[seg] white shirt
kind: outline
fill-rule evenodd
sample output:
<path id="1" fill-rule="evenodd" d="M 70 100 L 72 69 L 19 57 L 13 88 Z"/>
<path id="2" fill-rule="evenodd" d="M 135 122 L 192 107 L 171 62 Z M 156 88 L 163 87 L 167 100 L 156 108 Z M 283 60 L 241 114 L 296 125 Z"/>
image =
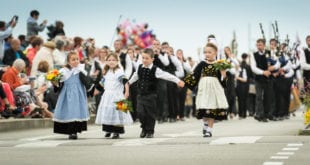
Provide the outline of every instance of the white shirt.
<path id="1" fill-rule="evenodd" d="M 306 56 L 303 50 L 301 52 L 299 49 L 300 57 L 300 61 L 301 69 L 304 70 L 310 70 L 310 64 L 308 63 L 307 63 L 306 59 L 305 55 Z M 309 49 L 308 47 L 307 49 Z"/>
<path id="2" fill-rule="evenodd" d="M 184 71 L 181 63 L 175 55 L 170 55 L 170 58 L 173 64 L 176 68 L 175 75 L 180 78 L 184 77 Z"/>
<path id="3" fill-rule="evenodd" d="M 59 71 L 62 75 L 60 82 L 63 82 L 70 78 L 71 76 L 79 73 L 80 72 L 81 72 L 86 75 L 87 75 L 87 73 L 84 68 L 85 68 L 85 64 L 79 64 L 77 67 L 69 69 L 70 68 L 65 67 L 59 70 Z"/>
<path id="4" fill-rule="evenodd" d="M 64 66 L 66 63 L 67 56 L 65 52 L 61 51 L 60 50 L 56 48 L 57 49 L 54 49 L 52 54 L 53 56 L 55 66 L 56 65 Z"/>
<path id="5" fill-rule="evenodd" d="M 170 81 L 176 83 L 177 83 L 181 80 L 179 79 L 175 76 L 169 73 L 162 70 L 158 67 L 157 67 L 155 72 L 155 76 L 156 78 L 165 80 Z M 129 84 L 131 84 L 135 82 L 139 79 L 138 74 L 139 66 L 136 71 L 133 75 L 129 81 Z M 151 64 L 147 67 L 143 65 L 142 68 L 147 68 L 151 69 L 153 66 L 153 64 Z"/>
<path id="6" fill-rule="evenodd" d="M 5 42 L 4 39 L 8 37 L 12 34 L 12 30 L 13 30 L 11 26 L 9 26 L 6 30 L 2 31 L 0 31 L 0 58 L 1 62 L 4 56 L 4 46 Z"/>
<path id="7" fill-rule="evenodd" d="M 237 69 L 236 69 L 239 65 L 239 64 L 238 60 L 234 57 L 232 57 L 227 59 L 230 60 L 232 65 L 232 66 L 233 67 L 228 70 L 231 74 L 235 75 L 237 71 Z"/>
<path id="8" fill-rule="evenodd" d="M 159 54 L 158 57 L 163 64 L 164 66 L 168 66 L 170 63 L 168 57 L 168 55 L 166 54 Z"/>
<path id="9" fill-rule="evenodd" d="M 126 60 L 125 58 L 126 68 L 122 68 L 124 69 L 125 77 L 126 78 L 128 79 L 131 75 L 133 71 L 133 66 L 132 61 L 129 55 L 126 54 Z"/>

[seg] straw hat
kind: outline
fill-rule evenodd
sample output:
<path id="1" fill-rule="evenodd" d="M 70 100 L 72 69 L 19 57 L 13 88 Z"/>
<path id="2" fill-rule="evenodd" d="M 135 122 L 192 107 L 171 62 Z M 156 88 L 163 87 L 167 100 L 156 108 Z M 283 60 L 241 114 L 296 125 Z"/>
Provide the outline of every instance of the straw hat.
<path id="1" fill-rule="evenodd" d="M 44 43 L 43 46 L 51 49 L 55 49 L 56 45 L 55 43 L 51 41 L 48 41 Z"/>

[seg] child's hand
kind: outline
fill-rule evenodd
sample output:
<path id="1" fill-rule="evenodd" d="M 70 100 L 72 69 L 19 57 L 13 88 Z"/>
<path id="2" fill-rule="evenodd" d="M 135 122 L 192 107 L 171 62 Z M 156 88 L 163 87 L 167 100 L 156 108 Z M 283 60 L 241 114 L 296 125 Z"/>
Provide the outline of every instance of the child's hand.
<path id="1" fill-rule="evenodd" d="M 185 84 L 184 81 L 179 81 L 177 85 L 180 87 L 184 87 Z"/>
<path id="2" fill-rule="evenodd" d="M 99 90 L 95 89 L 93 95 L 95 96 L 99 94 L 100 93 Z"/>
<path id="3" fill-rule="evenodd" d="M 226 70 L 221 70 L 220 73 L 221 71 L 222 78 L 226 78 Z"/>
<path id="4" fill-rule="evenodd" d="M 124 95 L 124 96 L 126 100 L 129 96 L 129 92 L 126 91 Z"/>

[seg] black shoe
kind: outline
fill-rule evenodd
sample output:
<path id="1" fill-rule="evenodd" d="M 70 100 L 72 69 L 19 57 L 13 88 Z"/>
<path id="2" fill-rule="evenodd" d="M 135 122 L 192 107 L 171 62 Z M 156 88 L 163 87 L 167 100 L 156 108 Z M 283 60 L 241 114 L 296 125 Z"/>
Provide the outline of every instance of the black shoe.
<path id="1" fill-rule="evenodd" d="M 147 133 L 149 134 L 146 134 L 146 138 L 153 138 L 155 136 L 151 133 Z"/>
<path id="2" fill-rule="evenodd" d="M 119 139 L 120 138 L 118 133 L 114 133 L 112 137 L 112 139 Z"/>
<path id="3" fill-rule="evenodd" d="M 269 121 L 265 118 L 261 119 L 261 122 L 267 122 Z"/>
<path id="4" fill-rule="evenodd" d="M 207 131 L 204 129 L 203 130 L 203 135 L 206 134 Z"/>
<path id="5" fill-rule="evenodd" d="M 70 134 L 69 137 L 69 139 L 74 140 L 76 140 L 78 138 L 77 135 L 78 134 Z"/>
<path id="6" fill-rule="evenodd" d="M 1 112 L 1 116 L 7 119 L 12 116 L 12 114 L 11 110 L 7 109 L 5 109 Z"/>
<path id="7" fill-rule="evenodd" d="M 255 116 L 254 115 L 254 119 L 258 121 L 262 121 L 262 118 Z"/>
<path id="8" fill-rule="evenodd" d="M 172 123 L 176 122 L 176 119 L 174 118 L 169 118 L 169 122 Z"/>
<path id="9" fill-rule="evenodd" d="M 267 118 L 270 120 L 273 121 L 277 121 L 276 117 L 271 116 Z"/>
<path id="10" fill-rule="evenodd" d="M 106 138 L 109 138 L 111 135 L 110 131 L 109 133 L 108 131 L 105 135 Z"/>
<path id="11" fill-rule="evenodd" d="M 202 136 L 205 137 L 212 137 L 212 133 L 211 132 L 207 132 Z"/>
<path id="12" fill-rule="evenodd" d="M 140 138 L 142 138 L 146 137 L 146 132 L 142 130 L 142 132 L 140 134 Z"/>

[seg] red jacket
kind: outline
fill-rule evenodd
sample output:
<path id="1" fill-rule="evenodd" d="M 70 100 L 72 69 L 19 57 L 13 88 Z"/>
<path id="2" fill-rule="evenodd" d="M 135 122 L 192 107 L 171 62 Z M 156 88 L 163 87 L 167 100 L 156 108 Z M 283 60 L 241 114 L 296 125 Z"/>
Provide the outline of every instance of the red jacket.
<path id="1" fill-rule="evenodd" d="M 18 75 L 19 73 L 17 69 L 13 67 L 11 67 L 3 74 L 2 79 L 2 81 L 8 83 L 12 89 L 14 89 L 22 85 L 20 77 Z"/>

